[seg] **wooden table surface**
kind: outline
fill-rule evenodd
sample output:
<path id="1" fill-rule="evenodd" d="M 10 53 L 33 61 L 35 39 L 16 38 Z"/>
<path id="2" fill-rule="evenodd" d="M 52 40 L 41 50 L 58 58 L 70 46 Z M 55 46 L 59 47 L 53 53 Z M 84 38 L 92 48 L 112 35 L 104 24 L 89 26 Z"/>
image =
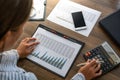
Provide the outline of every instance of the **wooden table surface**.
<path id="1" fill-rule="evenodd" d="M 77 57 L 68 74 L 66 78 L 59 77 L 59 76 L 51 72 L 36 64 L 26 59 L 20 59 L 18 65 L 23 68 L 27 71 L 33 72 L 38 78 L 38 80 L 70 80 L 73 75 L 76 74 L 79 69 L 80 68 L 76 67 L 76 64 L 83 62 L 84 62 L 84 60 L 82 54 L 83 53 L 90 50 L 105 41 L 106 41 L 110 43 L 115 51 L 120 55 L 120 47 L 117 46 L 113 41 L 99 25 L 98 22 L 100 20 L 106 16 L 110 14 L 120 8 L 120 0 L 73 0 L 73 1 L 81 4 L 88 7 L 101 11 L 102 13 L 101 17 L 98 20 L 94 28 L 89 36 L 90 37 L 86 37 L 72 31 L 62 27 L 45 19 L 45 21 L 35 21 L 27 22 L 25 25 L 24 32 L 17 42 L 16 46 L 15 44 L 16 47 L 23 38 L 32 36 L 32 35 L 37 27 L 38 24 L 42 24 L 48 26 L 50 28 L 54 29 L 58 31 L 74 38 L 81 41 L 85 42 L 85 46 L 84 47 Z M 110 72 L 94 80 L 120 80 L 120 68 L 119 66 Z M 47 0 L 46 18 L 50 13 L 54 7 L 55 7 L 59 0 Z"/>

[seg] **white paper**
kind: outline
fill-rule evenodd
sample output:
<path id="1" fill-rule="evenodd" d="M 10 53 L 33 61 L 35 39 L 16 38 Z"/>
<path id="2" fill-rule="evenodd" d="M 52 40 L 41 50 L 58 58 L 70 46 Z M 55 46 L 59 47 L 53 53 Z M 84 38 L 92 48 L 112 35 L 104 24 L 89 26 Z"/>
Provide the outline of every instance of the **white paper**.
<path id="1" fill-rule="evenodd" d="M 45 8 L 46 4 L 46 0 L 33 0 L 33 4 L 32 11 L 30 16 L 30 20 L 31 19 L 39 20 L 44 18 Z"/>
<path id="2" fill-rule="evenodd" d="M 66 28 L 70 29 L 87 37 L 88 37 L 90 33 L 95 25 L 96 21 L 97 21 L 101 14 L 102 13 L 98 11 L 84 6 L 68 0 L 60 0 L 60 1 L 53 10 L 50 14 L 47 19 Z M 77 11 L 82 11 L 83 13 L 83 17 L 84 17 L 87 29 L 79 31 L 75 31 L 74 25 L 71 13 L 75 12 L 79 12 Z"/>
<path id="3" fill-rule="evenodd" d="M 32 36 L 36 38 L 37 38 L 37 39 L 40 43 L 32 53 L 32 54 L 27 57 L 29 59 L 33 61 L 50 70 L 63 77 L 65 77 L 73 62 L 78 53 L 82 46 L 80 45 L 82 44 L 75 43 L 66 39 L 56 35 L 52 33 L 41 28 L 38 28 L 34 35 Z"/>

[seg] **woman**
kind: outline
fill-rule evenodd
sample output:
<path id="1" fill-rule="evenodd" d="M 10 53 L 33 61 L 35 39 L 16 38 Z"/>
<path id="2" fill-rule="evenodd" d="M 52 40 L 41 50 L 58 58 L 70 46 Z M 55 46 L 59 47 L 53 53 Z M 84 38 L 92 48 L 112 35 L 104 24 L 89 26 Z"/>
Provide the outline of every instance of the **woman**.
<path id="1" fill-rule="evenodd" d="M 21 34 L 23 30 L 23 27 L 29 16 L 31 10 L 32 4 L 32 0 L 0 0 L 0 34 L 0 80 L 37 80 L 36 76 L 32 73 L 31 72 L 27 72 L 21 68 L 17 67 L 17 61 L 19 58 L 23 58 L 30 54 L 34 49 L 37 44 L 39 44 L 39 42 L 35 42 L 36 39 L 34 38 L 27 38 L 21 41 L 21 42 L 17 49 L 14 49 L 10 50 L 13 44 L 14 44 Z M 86 77 L 86 80 L 89 80 L 100 75 L 101 74 L 101 70 L 99 73 L 95 73 L 100 69 L 100 65 L 97 64 L 95 60 L 94 60 L 86 62 L 89 63 L 83 67 L 79 70 L 79 74 L 76 75 L 80 75 L 78 76 L 79 80 L 84 80 Z M 71 79 L 76 80 L 75 74 L 75 76 Z"/>
<path id="2" fill-rule="evenodd" d="M 20 58 L 18 57 L 22 58 L 26 56 L 33 51 L 34 47 L 39 43 L 37 42 L 33 42 L 29 43 L 30 41 L 34 41 L 36 39 L 32 38 L 28 38 L 24 39 L 16 50 L 12 49 L 13 50 L 9 50 L 21 34 L 23 30 L 23 26 L 28 18 L 31 10 L 32 4 L 32 0 L 0 0 L 0 31 L 0 80 L 37 80 L 37 79 L 33 73 L 28 72 L 28 73 L 26 72 L 22 69 L 16 66 L 17 62 L 17 60 Z"/>

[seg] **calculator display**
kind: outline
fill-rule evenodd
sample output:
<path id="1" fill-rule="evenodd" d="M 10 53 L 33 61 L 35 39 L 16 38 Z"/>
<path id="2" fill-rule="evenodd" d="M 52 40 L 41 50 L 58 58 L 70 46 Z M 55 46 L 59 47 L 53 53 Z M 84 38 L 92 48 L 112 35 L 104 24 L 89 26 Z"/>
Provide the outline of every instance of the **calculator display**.
<path id="1" fill-rule="evenodd" d="M 102 44 L 102 46 L 110 57 L 111 59 L 112 57 L 112 59 L 116 65 L 117 64 L 120 63 L 120 59 L 116 54 L 113 49 L 109 46 L 109 44 L 105 42 L 105 43 Z M 110 60 L 110 61 L 111 61 L 112 60 Z"/>

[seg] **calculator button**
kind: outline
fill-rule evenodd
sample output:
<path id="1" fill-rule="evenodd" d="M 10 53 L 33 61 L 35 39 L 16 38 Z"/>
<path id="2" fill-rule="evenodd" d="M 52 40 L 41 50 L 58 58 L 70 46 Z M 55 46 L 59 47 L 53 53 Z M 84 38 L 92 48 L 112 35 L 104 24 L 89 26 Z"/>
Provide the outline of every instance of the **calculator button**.
<path id="1" fill-rule="evenodd" d="M 106 62 L 109 60 L 105 59 L 103 60 Z"/>
<path id="2" fill-rule="evenodd" d="M 89 52 L 87 52 L 90 57 L 91 53 Z"/>
<path id="3" fill-rule="evenodd" d="M 95 55 L 94 59 L 98 59 L 97 55 L 96 57 Z"/>
<path id="4" fill-rule="evenodd" d="M 105 63 L 104 66 L 105 67 L 108 65 Z"/>
<path id="5" fill-rule="evenodd" d="M 108 65 L 111 63 L 107 62 L 105 63 Z"/>
<path id="6" fill-rule="evenodd" d="M 106 62 L 102 59 L 102 61 L 101 59 L 102 63 Z"/>
<path id="7" fill-rule="evenodd" d="M 103 72 L 107 70 L 104 68 L 102 68 Z"/>
<path id="8" fill-rule="evenodd" d="M 107 65 L 106 69 L 109 70 L 109 67 Z"/>
<path id="9" fill-rule="evenodd" d="M 109 65 L 110 68 L 112 68 L 112 65 Z"/>
<path id="10" fill-rule="evenodd" d="M 94 51 L 92 50 L 89 52 L 94 53 Z"/>
<path id="11" fill-rule="evenodd" d="M 90 51 L 89 53 L 88 51 L 85 55 L 88 57 L 91 55 Z"/>
<path id="12" fill-rule="evenodd" d="M 103 59 L 107 59 L 103 56 L 102 57 Z"/>
<path id="13" fill-rule="evenodd" d="M 98 47 L 97 49 L 96 47 L 96 51 L 99 51 Z"/>
<path id="14" fill-rule="evenodd" d="M 99 58 L 102 56 L 98 55 L 98 59 Z"/>
<path id="15" fill-rule="evenodd" d="M 96 52 L 92 50 L 92 51 L 89 52 L 93 54 L 91 55 L 96 55 Z"/>
<path id="16" fill-rule="evenodd" d="M 87 58 L 89 56 L 87 52 L 85 55 Z"/>
<path id="17" fill-rule="evenodd" d="M 99 57 L 100 61 L 104 61 L 102 60 L 104 59 L 100 58 Z"/>

